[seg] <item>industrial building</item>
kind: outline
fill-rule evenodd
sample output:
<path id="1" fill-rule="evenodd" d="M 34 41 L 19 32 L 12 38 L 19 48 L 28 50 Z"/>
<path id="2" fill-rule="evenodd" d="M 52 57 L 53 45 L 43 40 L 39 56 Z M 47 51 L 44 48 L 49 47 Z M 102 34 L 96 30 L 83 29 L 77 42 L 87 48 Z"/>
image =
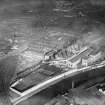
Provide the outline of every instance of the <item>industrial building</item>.
<path id="1" fill-rule="evenodd" d="M 103 0 L 0 0 L 0 105 L 105 105 L 105 1 Z"/>

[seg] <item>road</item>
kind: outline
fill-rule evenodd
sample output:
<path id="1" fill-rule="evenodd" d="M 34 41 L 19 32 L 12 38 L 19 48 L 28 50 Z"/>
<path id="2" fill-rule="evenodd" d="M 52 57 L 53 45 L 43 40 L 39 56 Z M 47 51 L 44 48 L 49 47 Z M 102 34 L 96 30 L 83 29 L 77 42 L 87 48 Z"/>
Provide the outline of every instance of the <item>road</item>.
<path id="1" fill-rule="evenodd" d="M 61 2 L 54 0 L 0 0 L 0 51 L 3 52 L 9 52 L 11 47 L 15 46 L 15 49 L 17 45 L 18 47 L 21 55 L 21 50 L 23 53 L 23 49 L 25 46 L 24 50 L 29 49 L 32 51 L 36 51 L 39 53 L 43 54 L 43 49 L 52 49 L 63 45 L 63 43 L 67 44 L 68 40 L 72 40 L 72 38 L 79 39 L 84 43 L 87 44 L 91 45 L 95 45 L 95 48 L 100 49 L 104 51 L 104 47 L 105 43 L 104 39 L 105 31 L 104 23 L 105 23 L 104 19 L 104 15 L 103 12 L 105 11 L 103 7 L 101 9 L 99 5 L 103 6 L 102 0 L 101 1 L 101 3 L 95 3 L 94 1 L 88 4 L 87 3 L 89 2 L 83 2 L 83 0 L 79 0 L 79 2 L 71 2 L 71 3 L 63 1 Z M 23 68 L 29 64 L 33 63 L 29 60 L 23 63 L 24 59 L 22 59 L 19 63 L 17 71 L 21 70 L 21 68 Z M 34 98 L 31 100 L 25 102 L 27 103 L 22 103 L 22 105 L 25 104 L 25 105 L 34 104 Z M 38 96 L 38 100 L 42 99 L 42 101 L 46 100 L 46 98 L 41 97 L 39 98 Z M 99 38 L 102 40 L 97 40 Z M 20 54 L 19 56 L 19 60 L 20 58 Z M 39 103 L 36 104 L 39 105 Z M 62 4 L 65 3 L 64 5 Z M 94 6 L 97 5 L 99 6 Z"/>

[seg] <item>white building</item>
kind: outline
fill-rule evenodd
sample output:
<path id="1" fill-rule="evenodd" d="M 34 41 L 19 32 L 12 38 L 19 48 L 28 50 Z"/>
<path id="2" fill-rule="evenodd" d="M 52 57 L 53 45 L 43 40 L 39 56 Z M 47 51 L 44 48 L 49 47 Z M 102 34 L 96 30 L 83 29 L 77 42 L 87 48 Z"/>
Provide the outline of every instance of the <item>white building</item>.
<path id="1" fill-rule="evenodd" d="M 85 58 L 82 59 L 82 65 L 84 66 L 88 66 L 88 65 L 93 63 L 94 62 L 98 60 L 102 57 L 102 52 L 99 52 L 94 55 L 89 55 L 89 57 Z"/>
<path id="2" fill-rule="evenodd" d="M 94 55 L 90 55 L 90 58 L 92 62 L 99 60 L 102 56 L 102 52 L 98 52 L 98 53 Z"/>
<path id="3" fill-rule="evenodd" d="M 70 60 L 67 64 L 69 68 L 78 68 L 78 64 L 81 62 L 81 58 L 79 58 L 79 59 L 73 62 L 70 62 Z"/>

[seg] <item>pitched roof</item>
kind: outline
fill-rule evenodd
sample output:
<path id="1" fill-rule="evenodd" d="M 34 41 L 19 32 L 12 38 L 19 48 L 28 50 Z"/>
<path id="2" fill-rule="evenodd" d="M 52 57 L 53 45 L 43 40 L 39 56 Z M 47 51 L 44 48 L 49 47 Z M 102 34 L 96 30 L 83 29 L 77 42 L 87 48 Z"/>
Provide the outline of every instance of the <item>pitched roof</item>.
<path id="1" fill-rule="evenodd" d="M 87 49 L 76 56 L 74 57 L 70 60 L 72 63 L 77 61 L 77 60 L 86 56 L 91 53 L 92 49 L 90 48 Z"/>

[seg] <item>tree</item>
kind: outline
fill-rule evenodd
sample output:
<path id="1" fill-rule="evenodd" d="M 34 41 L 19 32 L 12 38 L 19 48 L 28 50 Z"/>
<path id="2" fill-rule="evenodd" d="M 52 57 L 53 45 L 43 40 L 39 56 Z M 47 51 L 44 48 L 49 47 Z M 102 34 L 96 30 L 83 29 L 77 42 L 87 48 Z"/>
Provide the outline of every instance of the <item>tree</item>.
<path id="1" fill-rule="evenodd" d="M 10 84 L 14 75 L 16 70 L 17 60 L 15 56 L 10 56 L 5 58 L 0 61 L 0 105 L 3 105 L 1 104 L 6 105 L 12 105 L 12 104 L 9 98 L 9 92 Z"/>

